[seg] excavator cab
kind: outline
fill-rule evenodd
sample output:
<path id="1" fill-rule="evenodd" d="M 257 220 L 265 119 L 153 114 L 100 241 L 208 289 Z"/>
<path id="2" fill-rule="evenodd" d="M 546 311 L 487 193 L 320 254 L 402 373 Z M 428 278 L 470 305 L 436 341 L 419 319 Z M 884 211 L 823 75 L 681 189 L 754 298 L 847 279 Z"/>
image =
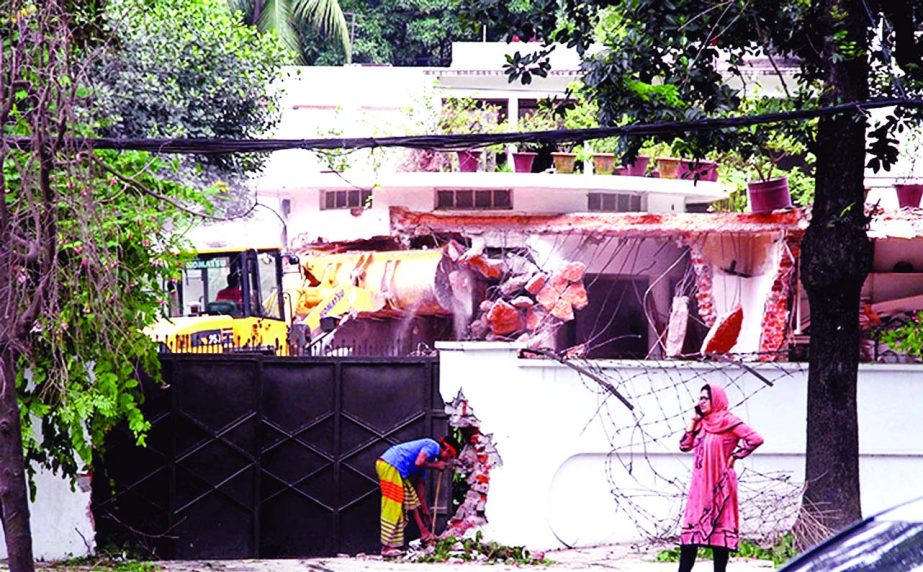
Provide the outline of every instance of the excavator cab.
<path id="1" fill-rule="evenodd" d="M 200 251 L 196 257 L 186 263 L 181 280 L 170 284 L 169 292 L 168 316 L 152 327 L 150 333 L 166 351 L 214 353 L 236 351 L 257 351 L 287 354 L 288 327 L 284 310 L 282 285 L 283 255 L 278 247 L 257 249 L 235 250 L 228 249 Z"/>
<path id="2" fill-rule="evenodd" d="M 269 318 L 282 320 L 282 258 L 279 249 L 264 250 L 251 249 L 242 251 L 219 251 L 203 252 L 185 264 L 182 281 L 176 284 L 176 302 L 171 306 L 170 316 L 230 315 L 236 318 Z"/>

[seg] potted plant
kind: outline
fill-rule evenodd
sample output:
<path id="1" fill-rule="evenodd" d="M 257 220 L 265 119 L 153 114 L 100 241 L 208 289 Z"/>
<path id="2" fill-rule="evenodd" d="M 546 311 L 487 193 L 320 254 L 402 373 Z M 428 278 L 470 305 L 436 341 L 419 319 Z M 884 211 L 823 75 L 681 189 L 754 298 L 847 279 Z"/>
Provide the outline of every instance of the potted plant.
<path id="1" fill-rule="evenodd" d="M 745 158 L 749 176 L 747 184 L 750 211 L 754 213 L 767 213 L 772 211 L 791 207 L 792 203 L 788 176 L 778 168 L 779 162 L 791 155 L 804 151 L 803 146 L 781 133 L 777 133 L 769 138 L 763 143 L 756 146 L 756 152 Z"/>
<path id="2" fill-rule="evenodd" d="M 575 143 L 564 143 L 557 144 L 557 150 L 551 153 L 554 164 L 554 168 L 556 173 L 570 174 L 574 173 L 576 165 L 577 155 L 574 151 Z"/>
<path id="3" fill-rule="evenodd" d="M 444 134 L 477 134 L 498 132 L 498 110 L 495 106 L 479 102 L 471 98 L 454 98 L 444 100 L 440 112 L 439 128 Z M 457 151 L 459 170 L 465 172 L 472 172 L 477 170 L 483 150 L 474 148 Z"/>
<path id="4" fill-rule="evenodd" d="M 557 127 L 563 129 L 586 129 L 598 127 L 598 106 L 594 101 L 587 98 L 581 82 L 574 82 L 568 86 L 568 92 L 571 96 L 569 100 L 559 103 L 555 111 L 557 118 Z M 558 144 L 557 149 L 552 155 L 556 172 L 573 173 L 578 159 L 584 165 L 589 164 L 592 158 L 593 151 L 591 146 L 587 143 L 563 142 Z"/>
<path id="5" fill-rule="evenodd" d="M 588 145 L 593 166 L 593 173 L 599 175 L 611 175 L 615 172 L 616 166 L 616 156 L 614 152 L 617 145 L 617 140 L 613 138 L 607 138 L 589 141 Z"/>
<path id="6" fill-rule="evenodd" d="M 637 176 L 642 177 L 646 175 L 651 156 L 639 154 L 631 164 L 620 166 L 614 170 L 619 176 Z"/>
<path id="7" fill-rule="evenodd" d="M 901 182 L 894 185 L 898 200 L 899 208 L 919 208 L 921 200 L 923 197 L 923 183 L 917 183 Z"/>
<path id="8" fill-rule="evenodd" d="M 899 207 L 904 208 L 919 208 L 923 193 L 923 177 L 916 175 L 917 169 L 917 160 L 923 152 L 923 128 L 913 127 L 908 129 L 901 143 L 900 152 L 901 158 L 909 161 L 906 174 L 898 178 L 894 185 Z"/>
<path id="9" fill-rule="evenodd" d="M 516 131 L 522 133 L 554 130 L 556 126 L 551 113 L 546 107 L 541 106 L 535 110 L 524 114 L 517 120 Z M 531 141 L 517 143 L 516 150 L 512 153 L 515 172 L 531 173 L 534 160 L 543 144 Z"/>
<path id="10" fill-rule="evenodd" d="M 799 205 L 813 198 L 813 179 L 809 174 L 814 158 L 807 150 L 807 142 L 811 137 L 813 126 L 812 122 L 793 122 L 772 126 L 751 126 L 743 134 L 743 144 L 738 149 L 738 153 L 745 166 L 748 175 L 747 192 L 751 212 L 764 213 L 792 206 L 792 190 L 796 191 Z M 748 114 L 763 114 L 791 110 L 791 103 L 777 99 L 764 97 L 748 100 L 741 109 Z"/>
<path id="11" fill-rule="evenodd" d="M 615 153 L 599 152 L 595 152 L 592 154 L 593 164 L 593 170 L 594 174 L 603 175 L 612 175 L 615 169 Z"/>
<path id="12" fill-rule="evenodd" d="M 634 164 L 623 168 L 622 174 L 633 176 L 643 176 L 649 164 L 653 161 L 653 167 L 650 176 L 660 178 L 677 178 L 679 173 L 679 166 L 682 160 L 673 158 L 672 144 L 664 141 L 647 141 L 641 148 Z"/>

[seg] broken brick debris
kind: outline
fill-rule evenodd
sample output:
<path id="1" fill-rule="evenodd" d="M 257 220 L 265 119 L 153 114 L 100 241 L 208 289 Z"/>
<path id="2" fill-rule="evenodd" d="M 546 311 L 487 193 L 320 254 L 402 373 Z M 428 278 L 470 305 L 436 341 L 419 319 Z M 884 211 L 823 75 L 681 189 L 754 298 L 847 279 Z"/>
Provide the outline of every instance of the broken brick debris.
<path id="1" fill-rule="evenodd" d="M 523 290 L 532 276 L 526 275 L 520 275 L 518 276 L 513 276 L 501 284 L 500 291 L 503 296 L 512 296 Z"/>
<path id="2" fill-rule="evenodd" d="M 538 347 L 548 342 L 547 333 L 554 331 L 560 324 L 575 319 L 574 311 L 587 308 L 589 301 L 583 282 L 586 266 L 579 262 L 566 262 L 550 273 L 541 270 L 524 255 L 508 253 L 502 261 L 488 259 L 483 253 L 472 256 L 464 253 L 460 259 L 490 268 L 500 267 L 528 271 L 524 273 L 494 273 L 489 291 L 494 292 L 493 299 L 482 301 L 478 307 L 479 314 L 469 326 L 468 339 L 517 341 L 531 347 Z"/>
<path id="3" fill-rule="evenodd" d="M 589 303 L 587 292 L 582 282 L 577 282 L 575 281 L 568 286 L 563 295 L 563 299 L 573 306 L 574 310 L 580 310 L 586 308 Z"/>
<path id="4" fill-rule="evenodd" d="M 487 320 L 491 330 L 495 334 L 499 335 L 512 334 L 521 330 L 523 326 L 523 320 L 518 311 L 514 306 L 501 299 L 495 302 L 487 314 Z"/>
<path id="5" fill-rule="evenodd" d="M 553 316 L 564 322 L 569 321 L 574 319 L 573 307 L 566 299 L 560 298 L 555 304 L 550 313 Z"/>
<path id="6" fill-rule="evenodd" d="M 444 534 L 461 537 L 470 530 L 483 526 L 487 521 L 485 514 L 487 498 L 490 482 L 490 472 L 493 468 L 501 466 L 502 462 L 492 440 L 492 435 L 480 433 L 480 421 L 473 413 L 463 393 L 460 390 L 455 399 L 444 407 L 449 417 L 449 425 L 460 429 L 464 437 L 465 443 L 455 462 L 455 471 L 464 477 L 468 487 L 465 498 L 453 516 L 449 519 L 447 529 Z"/>
<path id="7" fill-rule="evenodd" d="M 511 304 L 515 307 L 521 309 L 526 309 L 530 308 L 535 305 L 535 301 L 531 298 L 527 296 L 520 296 L 511 300 Z"/>
<path id="8" fill-rule="evenodd" d="M 561 275 L 569 282 L 577 282 L 583 279 L 586 269 L 586 265 L 578 261 L 570 262 L 562 269 Z"/>
<path id="9" fill-rule="evenodd" d="M 544 286 L 547 279 L 544 273 L 535 273 L 532 277 L 528 282 L 525 287 L 526 291 L 534 296 L 538 294 Z"/>
<path id="10" fill-rule="evenodd" d="M 504 267 L 502 261 L 490 259 L 485 255 L 481 254 L 471 257 L 463 258 L 460 262 L 478 271 L 484 277 L 490 280 L 494 280 L 498 279 L 502 276 Z"/>
<path id="11" fill-rule="evenodd" d="M 526 315 L 526 328 L 531 331 L 538 330 L 541 326 L 547 315 L 547 313 L 540 307 L 535 306 L 528 308 Z"/>

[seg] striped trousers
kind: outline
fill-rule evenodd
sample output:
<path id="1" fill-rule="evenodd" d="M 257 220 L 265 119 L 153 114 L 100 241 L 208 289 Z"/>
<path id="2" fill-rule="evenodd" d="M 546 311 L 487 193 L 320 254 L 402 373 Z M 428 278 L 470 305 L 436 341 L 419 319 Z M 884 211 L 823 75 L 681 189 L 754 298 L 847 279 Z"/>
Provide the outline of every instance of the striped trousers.
<path id="1" fill-rule="evenodd" d="M 380 458 L 376 462 L 376 469 L 380 482 L 382 496 L 381 501 L 381 542 L 384 547 L 402 548 L 404 544 L 404 529 L 407 523 L 406 513 L 421 506 L 419 497 L 409 480 L 403 479 L 397 469 Z"/>

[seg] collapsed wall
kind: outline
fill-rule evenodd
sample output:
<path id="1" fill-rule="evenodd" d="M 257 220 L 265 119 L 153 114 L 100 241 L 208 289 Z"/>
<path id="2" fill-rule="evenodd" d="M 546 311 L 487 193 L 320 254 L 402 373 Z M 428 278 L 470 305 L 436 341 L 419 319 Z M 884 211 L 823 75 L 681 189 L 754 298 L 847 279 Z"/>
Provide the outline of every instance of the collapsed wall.
<path id="1" fill-rule="evenodd" d="M 444 406 L 449 417 L 449 425 L 460 430 L 463 437 L 463 445 L 455 464 L 455 472 L 464 477 L 467 488 L 464 500 L 449 521 L 445 532 L 446 536 L 462 537 L 469 531 L 477 529 L 487 523 L 485 513 L 491 470 L 502 465 L 502 461 L 492 441 L 492 435 L 481 433 L 480 428 L 480 421 L 473 413 L 463 393 L 460 389 L 454 400 Z"/>

